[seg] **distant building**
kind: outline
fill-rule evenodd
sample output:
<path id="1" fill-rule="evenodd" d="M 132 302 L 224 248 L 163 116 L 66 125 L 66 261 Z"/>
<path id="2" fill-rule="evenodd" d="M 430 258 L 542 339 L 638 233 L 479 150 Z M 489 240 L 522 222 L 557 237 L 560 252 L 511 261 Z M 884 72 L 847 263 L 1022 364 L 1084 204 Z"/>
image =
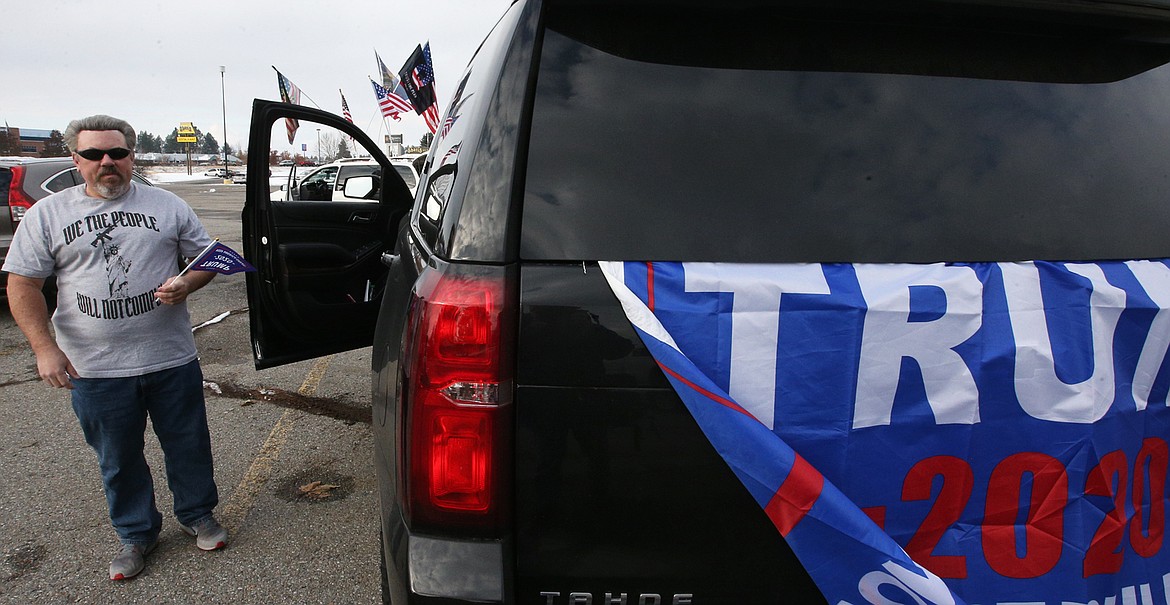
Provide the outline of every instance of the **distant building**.
<path id="1" fill-rule="evenodd" d="M 52 130 L 21 128 L 4 126 L 0 128 L 0 133 L 7 135 L 16 134 L 20 141 L 20 156 L 29 157 L 39 157 L 45 146 L 51 134 Z"/>
<path id="2" fill-rule="evenodd" d="M 0 126 L 0 135 L 6 135 L 10 132 L 15 134 L 19 137 L 21 149 L 19 155 L 25 157 L 39 157 L 51 135 L 51 130 L 34 129 Z M 182 164 L 187 162 L 187 153 L 135 153 L 136 161 L 145 164 Z M 220 164 L 223 160 L 223 154 L 191 154 L 192 163 L 201 165 Z M 240 158 L 234 155 L 229 154 L 227 159 L 229 164 L 242 164 Z"/>

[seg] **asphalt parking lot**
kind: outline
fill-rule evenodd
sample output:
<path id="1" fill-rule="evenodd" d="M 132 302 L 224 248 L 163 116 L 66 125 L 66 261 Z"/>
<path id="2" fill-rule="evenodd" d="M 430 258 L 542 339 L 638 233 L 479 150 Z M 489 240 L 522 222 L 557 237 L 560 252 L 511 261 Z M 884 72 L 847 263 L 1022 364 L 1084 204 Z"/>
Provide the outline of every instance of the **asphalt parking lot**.
<path id="1" fill-rule="evenodd" d="M 117 583 L 107 580 L 107 563 L 117 549 L 117 538 L 110 527 L 94 454 L 83 441 L 66 392 L 48 388 L 36 378 L 34 358 L 3 301 L 0 310 L 0 460 L 5 476 L 0 493 L 1 528 L 0 603 L 380 603 L 376 513 L 377 495 L 371 460 L 369 349 L 256 372 L 251 361 L 244 277 L 220 275 L 188 302 L 203 367 L 220 498 L 217 515 L 233 536 L 230 546 L 221 552 L 202 552 L 176 527 L 158 445 L 148 437 L 148 451 L 164 522 L 159 548 L 148 557 L 146 571 L 132 580 Z M 239 251 L 244 186 L 210 180 L 163 185 L 191 203 L 212 235 Z"/>

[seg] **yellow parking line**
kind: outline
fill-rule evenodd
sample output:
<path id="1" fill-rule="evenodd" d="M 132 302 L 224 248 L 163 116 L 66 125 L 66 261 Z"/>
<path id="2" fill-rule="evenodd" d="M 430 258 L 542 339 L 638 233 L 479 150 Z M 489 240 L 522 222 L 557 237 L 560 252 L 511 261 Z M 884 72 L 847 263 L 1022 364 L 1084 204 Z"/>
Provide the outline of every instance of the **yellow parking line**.
<path id="1" fill-rule="evenodd" d="M 220 507 L 219 520 L 230 532 L 235 533 L 247 517 L 260 490 L 268 480 L 295 423 L 303 414 L 294 415 L 294 410 L 288 409 L 279 418 L 245 474 L 227 501 Z M 304 396 L 312 396 L 316 391 L 327 370 L 332 359 L 332 354 L 317 360 L 310 369 L 297 392 Z"/>
<path id="2" fill-rule="evenodd" d="M 331 355 L 318 359 L 310 369 L 297 392 L 303 396 L 312 396 L 316 391 L 327 370 L 333 356 Z"/>

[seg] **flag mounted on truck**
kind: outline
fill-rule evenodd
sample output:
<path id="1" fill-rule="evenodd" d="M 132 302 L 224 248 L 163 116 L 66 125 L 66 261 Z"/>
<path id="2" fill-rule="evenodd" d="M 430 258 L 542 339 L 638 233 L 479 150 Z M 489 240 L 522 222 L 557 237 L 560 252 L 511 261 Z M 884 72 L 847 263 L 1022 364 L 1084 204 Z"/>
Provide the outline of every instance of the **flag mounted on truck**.
<path id="1" fill-rule="evenodd" d="M 429 42 L 424 46 L 417 46 L 399 72 L 400 82 L 416 113 L 422 115 L 432 135 L 438 131 L 439 121 L 437 95 L 435 89 L 435 79 L 429 44 Z"/>
<path id="2" fill-rule="evenodd" d="M 1170 557 L 1163 546 L 1167 495 L 1170 372 L 1164 367 L 1170 342 L 1170 268 L 1164 260 L 1084 263 L 1032 262 L 905 265 L 825 264 L 600 263 L 629 318 L 701 428 L 805 566 L 830 603 L 924 603 L 1167 604 L 1170 591 Z"/>

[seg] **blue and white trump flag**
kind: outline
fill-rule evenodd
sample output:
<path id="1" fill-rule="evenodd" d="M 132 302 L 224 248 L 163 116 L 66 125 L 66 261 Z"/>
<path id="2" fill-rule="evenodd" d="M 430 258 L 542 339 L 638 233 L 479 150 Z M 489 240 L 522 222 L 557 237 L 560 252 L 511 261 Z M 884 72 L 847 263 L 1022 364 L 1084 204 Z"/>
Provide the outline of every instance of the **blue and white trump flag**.
<path id="1" fill-rule="evenodd" d="M 1117 605 L 1170 605 L 1170 557 L 1163 546 L 1167 495 L 1170 373 L 1164 368 L 1170 341 L 1170 268 L 1164 260 L 1090 263 L 1031 262 L 909 265 L 837 264 L 742 265 L 701 263 L 599 263 L 624 310 L 700 427 L 790 545 L 830 603 Z"/>
<path id="2" fill-rule="evenodd" d="M 182 270 L 180 276 L 190 270 L 207 271 L 228 275 L 240 272 L 247 272 L 256 271 L 255 267 L 248 262 L 242 255 L 220 242 L 218 237 Z"/>

